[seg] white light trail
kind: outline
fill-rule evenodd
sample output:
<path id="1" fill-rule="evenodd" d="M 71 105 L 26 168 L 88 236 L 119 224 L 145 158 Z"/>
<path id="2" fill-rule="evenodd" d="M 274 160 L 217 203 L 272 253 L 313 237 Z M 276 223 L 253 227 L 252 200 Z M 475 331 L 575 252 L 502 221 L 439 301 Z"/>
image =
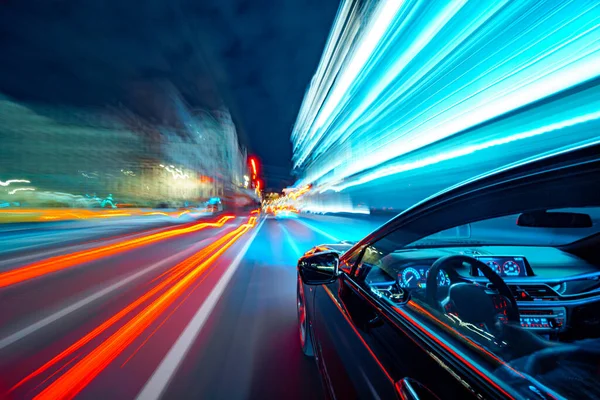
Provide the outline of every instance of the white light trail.
<path id="1" fill-rule="evenodd" d="M 481 144 L 462 147 L 446 153 L 440 154 L 417 161 L 409 163 L 386 167 L 378 170 L 359 179 L 330 188 L 336 191 L 340 191 L 347 188 L 371 181 L 378 178 L 427 166 L 460 157 L 493 147 L 498 146 L 544 134 L 575 125 L 600 119 L 600 111 L 575 118 L 574 119 L 553 124 L 529 131 L 486 142 Z"/>
<path id="2" fill-rule="evenodd" d="M 155 400 L 160 399 L 163 393 L 171 381 L 211 314 L 233 276 L 238 269 L 246 253 L 256 237 L 265 220 L 264 218 L 254 230 L 235 258 L 212 289 L 204 302 L 197 311 L 171 348 L 137 396 L 137 400 Z"/>
<path id="3" fill-rule="evenodd" d="M 5 187 L 10 185 L 12 183 L 30 183 L 30 181 L 29 180 L 19 179 L 13 179 L 5 181 L 0 181 L 0 186 L 1 186 Z"/>
<path id="4" fill-rule="evenodd" d="M 10 195 L 14 195 L 16 193 L 20 191 L 35 191 L 35 188 L 17 188 L 8 192 Z"/>

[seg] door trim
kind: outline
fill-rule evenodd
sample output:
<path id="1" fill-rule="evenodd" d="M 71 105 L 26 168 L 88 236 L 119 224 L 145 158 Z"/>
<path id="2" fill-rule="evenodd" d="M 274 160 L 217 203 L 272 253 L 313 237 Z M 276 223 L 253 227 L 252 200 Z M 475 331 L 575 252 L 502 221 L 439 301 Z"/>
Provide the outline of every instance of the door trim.
<path id="1" fill-rule="evenodd" d="M 388 372 L 372 350 L 361 334 L 356 328 L 344 306 L 339 302 L 335 296 L 331 291 L 326 285 L 321 285 L 329 297 L 336 306 L 363 345 L 380 368 L 386 377 L 392 385 L 395 383 L 395 380 L 390 376 Z M 342 284 L 341 280 L 342 279 L 338 280 L 339 284 Z"/>

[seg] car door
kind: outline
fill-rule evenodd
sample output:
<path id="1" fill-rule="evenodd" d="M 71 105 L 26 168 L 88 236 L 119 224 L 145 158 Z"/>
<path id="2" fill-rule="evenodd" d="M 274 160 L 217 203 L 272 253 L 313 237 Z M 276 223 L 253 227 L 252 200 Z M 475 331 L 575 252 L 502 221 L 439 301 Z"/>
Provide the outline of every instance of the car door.
<path id="1" fill-rule="evenodd" d="M 598 191 L 593 189 L 598 181 L 598 147 L 583 148 L 580 153 L 561 153 L 555 157 L 501 171 L 455 188 L 423 202 L 402 214 L 357 244 L 356 248 L 365 248 L 358 262 L 345 265 L 345 254 L 340 261 L 341 273 L 331 284 L 315 286 L 312 308 L 312 327 L 319 365 L 332 395 L 338 398 L 424 398 L 431 395 L 440 398 L 508 398 L 551 399 L 562 398 L 551 386 L 570 367 L 560 368 L 544 382 L 540 382 L 536 373 L 532 374 L 521 363 L 529 356 L 539 354 L 539 346 L 531 349 L 530 354 L 511 354 L 520 344 L 502 336 L 499 342 L 493 341 L 477 327 L 451 318 L 442 309 L 435 312 L 416 296 L 402 299 L 395 304 L 378 295 L 372 281 L 367 281 L 364 271 L 381 269 L 387 265 L 365 260 L 368 247 L 378 247 L 370 253 L 393 254 L 404 259 L 411 259 L 404 246 L 418 240 L 453 227 L 495 216 L 519 213 L 523 210 L 556 209 L 567 207 L 584 207 L 598 203 Z M 540 193 L 544 195 L 544 206 L 540 207 Z M 588 388 L 587 382 L 579 382 L 578 387 Z M 567 374 L 562 383 L 570 381 L 572 374 Z M 389 279 L 394 280 L 390 270 Z"/>
<path id="2" fill-rule="evenodd" d="M 347 276 L 344 272 L 343 276 L 332 284 L 319 286 L 315 290 L 313 321 L 313 330 L 316 341 L 316 355 L 323 377 L 324 384 L 328 390 L 331 398 L 342 399 L 379 399 L 396 398 L 394 383 L 383 366 L 371 351 L 339 296 Z"/>
<path id="3" fill-rule="evenodd" d="M 455 371 L 448 372 L 447 365 L 442 360 L 447 358 L 447 354 L 432 355 L 432 349 L 424 345 L 410 328 L 399 326 L 396 316 L 392 316 L 378 298 L 367 291 L 361 283 L 359 278 L 342 267 L 342 273 L 339 279 L 330 284 L 317 287 L 315 291 L 313 321 L 313 330 L 316 337 L 318 361 L 331 397 L 340 399 L 395 398 L 425 399 L 440 398 L 473 398 L 473 392 L 464 385 L 465 380 L 457 379 Z"/>

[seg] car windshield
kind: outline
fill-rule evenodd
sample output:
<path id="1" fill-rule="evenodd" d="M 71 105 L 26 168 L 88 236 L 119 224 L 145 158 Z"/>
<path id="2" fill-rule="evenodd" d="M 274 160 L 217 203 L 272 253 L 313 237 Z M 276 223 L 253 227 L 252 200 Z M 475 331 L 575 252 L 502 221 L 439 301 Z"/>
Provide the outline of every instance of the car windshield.
<path id="1" fill-rule="evenodd" d="M 600 232 L 600 207 L 589 207 L 587 208 L 575 208 L 556 210 L 548 210 L 554 212 L 566 212 L 583 213 L 589 215 L 592 220 L 592 226 L 584 228 L 548 228 L 519 226 L 516 222 L 519 214 L 492 218 L 448 229 L 425 237 L 409 244 L 407 248 L 471 245 L 517 245 L 540 246 L 559 246 L 571 243 Z"/>

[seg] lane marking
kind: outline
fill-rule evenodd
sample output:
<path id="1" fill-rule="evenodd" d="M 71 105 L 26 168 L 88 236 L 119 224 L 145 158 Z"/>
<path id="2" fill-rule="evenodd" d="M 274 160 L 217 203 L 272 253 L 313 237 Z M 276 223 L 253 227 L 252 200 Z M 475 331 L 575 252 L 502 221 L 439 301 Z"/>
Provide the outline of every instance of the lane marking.
<path id="1" fill-rule="evenodd" d="M 266 219 L 263 219 L 252 234 L 252 235 L 222 276 L 208 296 L 169 351 L 140 392 L 136 399 L 145 400 L 159 399 L 165 390 L 189 351 L 193 343 L 205 324 L 232 277 L 237 270 L 243 258 L 259 232 Z"/>
<path id="2" fill-rule="evenodd" d="M 253 216 L 249 222 L 241 225 L 233 231 L 228 233 L 189 259 L 185 260 L 173 269 L 180 271 L 170 276 L 164 283 L 168 285 L 170 280 L 175 280 L 174 284 L 110 336 L 36 396 L 37 399 L 73 398 L 79 393 L 93 380 L 130 345 L 170 307 L 227 249 L 254 226 Z M 160 290 L 160 285 L 135 301 L 143 301 L 142 298 L 156 294 L 153 290 Z M 131 305 L 122 310 L 119 314 L 124 315 L 133 309 L 135 302 Z M 82 339 L 78 343 L 90 339 L 101 327 Z M 118 316 L 114 316 L 107 323 L 112 324 Z M 40 373 L 36 371 L 24 380 Z M 74 345 L 69 350 L 73 350 Z"/>
<path id="3" fill-rule="evenodd" d="M 48 316 L 0 340 L 0 350 L 5 348 L 41 329 L 78 310 L 122 287 L 147 274 L 170 263 L 177 258 L 181 258 L 188 253 L 196 253 L 198 249 L 203 247 L 206 242 L 212 239 L 212 237 L 203 240 L 192 246 L 155 263 L 144 269 L 106 288 L 100 290 L 83 299 Z"/>
<path id="4" fill-rule="evenodd" d="M 330 234 L 300 219 L 297 219 L 297 221 L 309 228 L 322 235 L 336 242 L 341 242 L 341 240 Z"/>
<path id="5" fill-rule="evenodd" d="M 285 236 L 293 250 L 298 258 L 301 257 L 303 253 L 300 251 L 295 242 L 292 236 L 286 227 L 281 224 L 280 223 L 280 227 L 284 233 Z"/>

